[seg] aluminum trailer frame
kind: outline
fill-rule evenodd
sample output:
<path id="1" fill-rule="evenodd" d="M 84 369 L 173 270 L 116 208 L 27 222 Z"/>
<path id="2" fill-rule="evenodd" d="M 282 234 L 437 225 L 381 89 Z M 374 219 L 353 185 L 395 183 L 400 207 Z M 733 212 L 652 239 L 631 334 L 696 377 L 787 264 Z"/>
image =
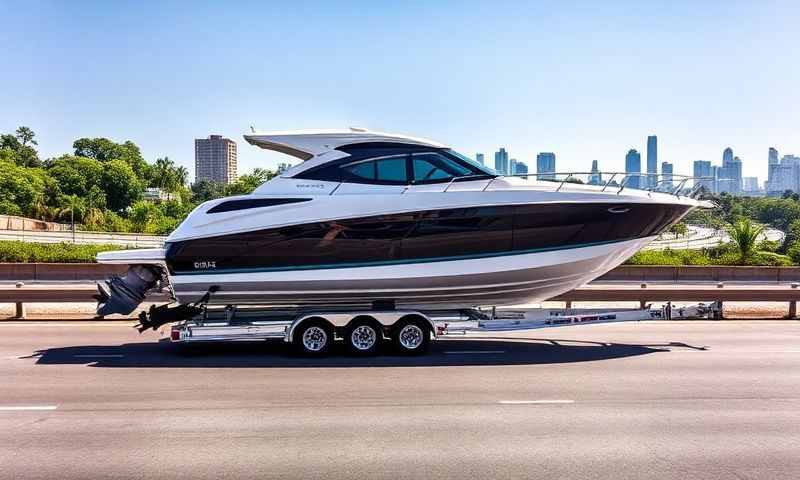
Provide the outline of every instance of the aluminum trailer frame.
<path id="1" fill-rule="evenodd" d="M 374 354 L 382 340 L 391 340 L 402 353 L 420 353 L 425 350 L 429 341 L 445 335 L 462 335 L 477 332 L 528 330 L 569 326 L 678 318 L 672 315 L 672 308 L 668 305 L 659 309 L 604 311 L 570 314 L 555 310 L 548 311 L 540 309 L 490 310 L 438 310 L 434 311 L 375 309 L 326 309 L 300 310 L 251 307 L 241 308 L 230 306 L 220 309 L 205 309 L 200 316 L 172 325 L 169 339 L 174 343 L 185 343 L 279 339 L 295 345 L 306 354 L 324 354 L 336 339 L 343 339 L 352 353 Z M 714 312 L 713 307 L 701 305 L 691 310 L 693 317 L 710 315 Z M 419 344 L 403 343 L 402 336 L 405 328 L 413 329 Z M 318 330 L 309 334 L 309 328 Z"/>

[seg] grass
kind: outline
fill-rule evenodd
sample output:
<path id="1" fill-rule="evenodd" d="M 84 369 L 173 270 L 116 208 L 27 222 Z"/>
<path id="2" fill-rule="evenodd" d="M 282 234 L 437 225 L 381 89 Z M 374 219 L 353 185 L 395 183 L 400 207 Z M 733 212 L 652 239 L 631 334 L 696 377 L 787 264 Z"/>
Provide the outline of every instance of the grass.
<path id="1" fill-rule="evenodd" d="M 17 241 L 0 241 L 0 263 L 94 263 L 96 254 L 103 251 L 120 250 L 126 248 L 121 246 L 104 244 L 100 245 L 86 245 L 66 243 L 36 243 Z"/>

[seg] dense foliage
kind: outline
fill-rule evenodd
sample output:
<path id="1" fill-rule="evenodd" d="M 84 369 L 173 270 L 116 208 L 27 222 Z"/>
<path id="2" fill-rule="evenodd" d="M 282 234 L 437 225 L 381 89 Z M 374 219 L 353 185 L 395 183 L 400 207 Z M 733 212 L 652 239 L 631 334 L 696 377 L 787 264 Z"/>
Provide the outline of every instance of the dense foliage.
<path id="1" fill-rule="evenodd" d="M 187 187 L 188 173 L 185 167 L 177 165 L 167 157 L 157 159 L 152 165 L 144 159 L 137 145 L 130 141 L 118 143 L 106 138 L 79 138 L 73 144 L 73 151 L 55 158 L 41 160 L 35 148 L 37 144 L 35 133 L 24 125 L 11 134 L 0 135 L 0 214 L 16 215 L 50 221 L 74 222 L 85 230 L 168 234 L 198 203 L 223 196 L 248 193 L 277 173 L 257 168 L 250 174 L 243 175 L 234 184 L 220 184 L 203 181 Z M 157 188 L 166 193 L 166 200 L 150 201 L 142 200 L 145 188 Z"/>
<path id="2" fill-rule="evenodd" d="M 118 250 L 125 248 L 117 245 L 87 245 L 64 243 L 51 244 L 35 243 L 17 241 L 0 241 L 0 263 L 94 263 L 96 254 L 103 251 Z"/>

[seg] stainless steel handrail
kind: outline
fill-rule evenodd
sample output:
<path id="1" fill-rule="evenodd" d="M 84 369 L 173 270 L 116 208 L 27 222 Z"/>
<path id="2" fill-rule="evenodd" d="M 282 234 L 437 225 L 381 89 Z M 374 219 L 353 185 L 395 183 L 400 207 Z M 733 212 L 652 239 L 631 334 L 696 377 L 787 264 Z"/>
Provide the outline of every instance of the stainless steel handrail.
<path id="1" fill-rule="evenodd" d="M 555 187 L 555 192 L 561 191 L 566 184 L 573 183 L 569 180 L 579 180 L 581 175 L 607 177 L 605 181 L 594 186 L 601 187 L 600 191 L 605 192 L 610 186 L 619 187 L 616 193 L 620 194 L 625 188 L 629 188 L 629 181 L 633 178 L 656 178 L 656 182 L 648 188 L 641 188 L 641 191 L 661 193 L 680 197 L 683 189 L 688 181 L 694 181 L 694 185 L 686 195 L 692 198 L 699 193 L 703 185 L 702 181 L 711 180 L 711 177 L 699 177 L 675 174 L 663 174 L 624 172 L 588 172 L 548 172 L 506 175 L 500 175 L 490 178 L 480 191 L 485 191 L 499 178 L 522 178 L 527 180 L 531 177 L 535 177 L 537 181 L 546 181 L 559 184 Z M 469 178 L 469 176 L 457 176 L 449 179 L 444 186 L 442 192 L 447 192 L 452 185 L 460 179 Z M 659 185 L 677 182 L 677 186 L 668 190 L 659 190 Z M 618 185 L 612 183 L 619 175 L 623 178 Z M 406 185 L 400 193 L 406 193 L 412 185 Z M 334 193 L 344 181 L 339 183 L 330 194 Z M 559 176 L 563 176 L 562 180 L 558 180 Z"/>

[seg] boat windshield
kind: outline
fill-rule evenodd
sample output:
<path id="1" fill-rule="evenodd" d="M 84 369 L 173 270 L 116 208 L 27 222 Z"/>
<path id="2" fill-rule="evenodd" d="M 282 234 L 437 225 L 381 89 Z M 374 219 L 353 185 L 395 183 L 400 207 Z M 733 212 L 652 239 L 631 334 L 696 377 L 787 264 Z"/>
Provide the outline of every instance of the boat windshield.
<path id="1" fill-rule="evenodd" d="M 446 152 L 456 157 L 460 160 L 467 163 L 472 167 L 487 175 L 493 176 L 497 176 L 499 175 L 495 170 L 460 153 L 456 151 L 451 149 L 447 149 Z"/>

